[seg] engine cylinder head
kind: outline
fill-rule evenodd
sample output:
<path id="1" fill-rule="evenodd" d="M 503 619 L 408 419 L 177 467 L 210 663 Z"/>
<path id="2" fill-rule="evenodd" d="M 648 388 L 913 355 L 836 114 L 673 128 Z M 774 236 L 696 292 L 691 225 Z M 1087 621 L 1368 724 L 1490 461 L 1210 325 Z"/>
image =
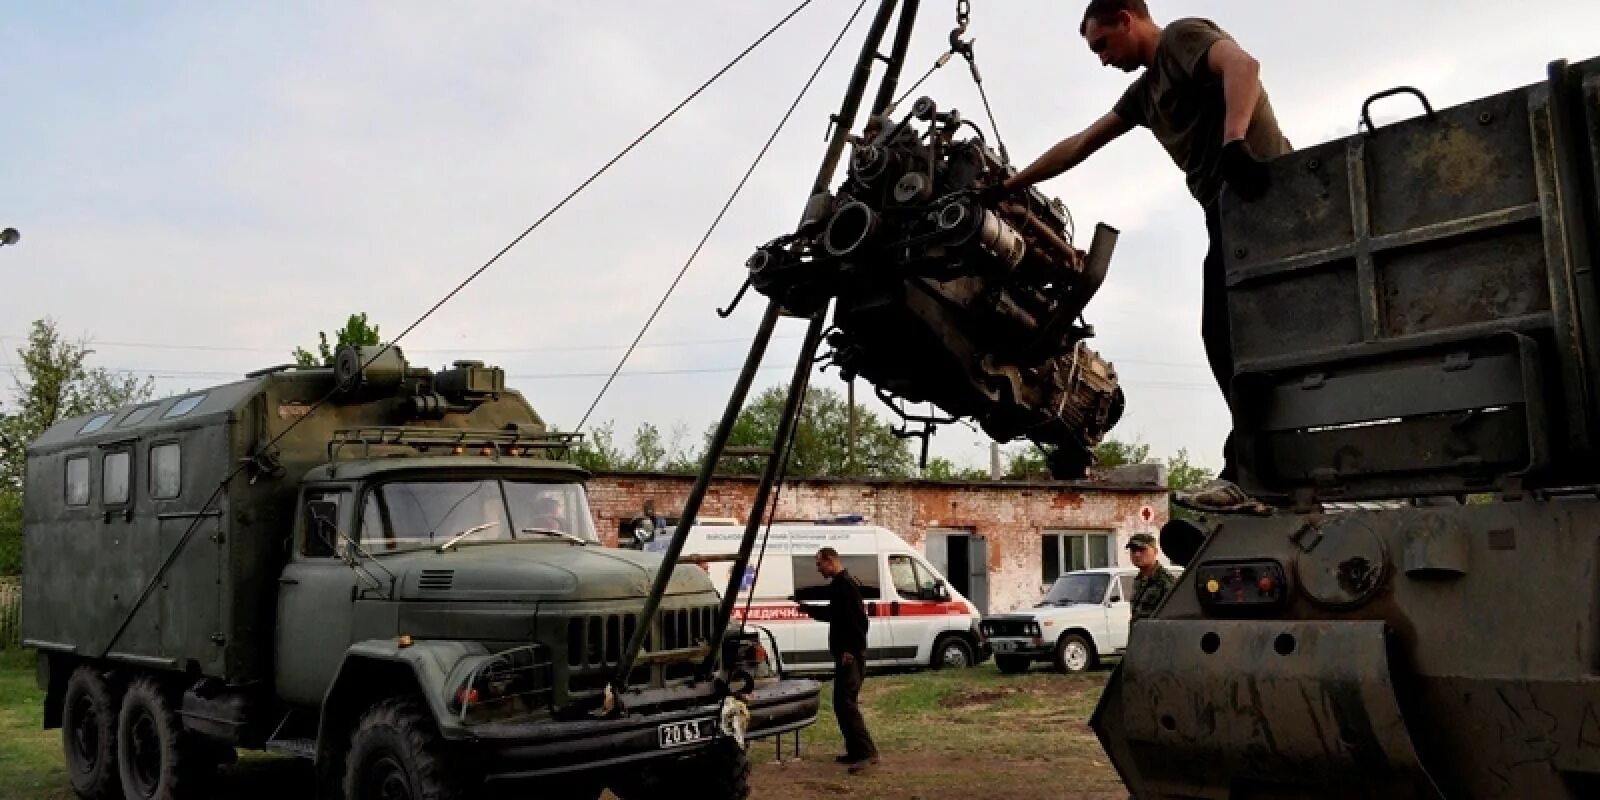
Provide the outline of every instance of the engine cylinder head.
<path id="1" fill-rule="evenodd" d="M 823 244 L 828 253 L 835 256 L 843 256 L 854 252 L 872 238 L 878 226 L 878 215 L 866 204 L 859 202 L 852 202 L 839 209 L 829 222 L 823 237 Z"/>

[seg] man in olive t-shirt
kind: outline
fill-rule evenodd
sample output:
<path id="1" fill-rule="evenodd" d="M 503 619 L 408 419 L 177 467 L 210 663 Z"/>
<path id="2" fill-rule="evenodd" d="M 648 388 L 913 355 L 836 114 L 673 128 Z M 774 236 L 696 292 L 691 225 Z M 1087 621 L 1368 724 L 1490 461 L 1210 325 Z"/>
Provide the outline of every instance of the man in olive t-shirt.
<path id="1" fill-rule="evenodd" d="M 1229 385 L 1233 370 L 1225 292 L 1217 200 L 1225 184 L 1242 199 L 1254 200 L 1266 191 L 1267 175 L 1262 160 L 1290 152 L 1259 78 L 1259 63 L 1210 20 L 1188 18 L 1161 27 L 1155 23 L 1144 0 L 1091 0 L 1079 31 L 1102 64 L 1130 72 L 1144 70 L 1110 111 L 1081 132 L 1060 142 L 995 190 L 1001 194 L 1014 192 L 1063 173 L 1136 126 L 1148 127 L 1186 176 L 1190 192 L 1205 210 L 1210 244 L 1203 272 L 1202 336 L 1214 376 L 1231 408 Z M 1205 511 L 1262 513 L 1267 509 L 1234 486 L 1235 469 L 1230 446 L 1225 443 L 1225 465 L 1217 480 L 1198 491 L 1178 494 L 1178 503 Z"/>

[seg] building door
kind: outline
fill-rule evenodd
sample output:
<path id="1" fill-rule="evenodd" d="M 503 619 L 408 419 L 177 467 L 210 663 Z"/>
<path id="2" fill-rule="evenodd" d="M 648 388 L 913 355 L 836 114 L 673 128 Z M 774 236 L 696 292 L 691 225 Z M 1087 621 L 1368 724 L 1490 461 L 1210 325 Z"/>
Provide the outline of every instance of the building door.
<path id="1" fill-rule="evenodd" d="M 930 563 L 944 575 L 951 587 L 969 600 L 980 613 L 987 613 L 988 607 L 987 540 L 969 530 L 935 530 L 928 532 L 925 551 Z"/>
<path id="2" fill-rule="evenodd" d="M 987 542 L 984 537 L 974 534 L 966 537 L 968 556 L 968 586 L 961 591 L 976 607 L 980 614 L 988 614 L 988 569 Z"/>

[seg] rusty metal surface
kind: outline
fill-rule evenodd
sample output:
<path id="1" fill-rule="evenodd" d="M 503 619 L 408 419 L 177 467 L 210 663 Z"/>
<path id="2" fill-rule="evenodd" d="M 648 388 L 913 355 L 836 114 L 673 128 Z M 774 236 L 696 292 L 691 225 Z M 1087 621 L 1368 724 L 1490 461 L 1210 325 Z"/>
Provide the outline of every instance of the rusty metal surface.
<path id="1" fill-rule="evenodd" d="M 1108 687 L 1093 722 L 1110 756 L 1138 797 L 1243 797 L 1259 790 L 1270 796 L 1389 796 L 1393 781 L 1418 772 L 1392 771 L 1407 738 L 1421 767 L 1445 797 L 1600 797 L 1600 498 L 1591 497 L 1232 519 L 1208 524 L 1209 536 L 1154 621 L 1137 624 L 1119 675 Z M 1282 604 L 1229 608 L 1210 600 L 1194 578 L 1222 565 L 1265 561 L 1282 565 L 1290 582 Z M 1366 715 L 1387 767 L 1351 766 L 1349 748 L 1318 750 L 1330 731 L 1323 699 L 1331 694 Z M 1306 785 L 1341 762 L 1359 784 Z M 1280 653 L 1280 635 L 1295 637 L 1289 656 Z M 1207 633 L 1217 633 L 1215 653 L 1204 652 Z M 1313 703 L 1290 690 L 1302 685 Z"/>
<path id="2" fill-rule="evenodd" d="M 1237 450 L 1243 487 L 1268 498 L 1302 494 L 1343 500 L 1480 491 L 1509 479 L 1533 485 L 1556 485 L 1595 480 L 1593 429 L 1599 410 L 1590 373 L 1600 355 L 1600 299 L 1590 273 L 1597 165 L 1595 83 L 1600 62 L 1552 65 L 1551 79 L 1286 155 L 1271 162 L 1272 187 L 1265 197 L 1250 203 L 1224 193 L 1223 234 L 1236 372 L 1234 387 Z M 1510 410 L 1521 429 L 1480 424 L 1485 413 Z M 1511 373 L 1490 366 L 1508 354 L 1518 359 Z M 1433 446 L 1441 423 L 1450 426 L 1447 448 Z M 1400 408 L 1381 408 L 1383 396 L 1405 401 Z"/>
<path id="3" fill-rule="evenodd" d="M 1160 653 L 1160 658 L 1129 658 L 1122 670 L 1123 734 L 1141 779 L 1141 797 L 1193 797 L 1285 793 L 1314 789 L 1334 796 L 1342 793 L 1422 798 L 1440 797 L 1417 757 L 1396 700 L 1387 662 L 1384 626 L 1381 622 L 1283 622 L 1271 625 L 1234 621 L 1177 621 L 1157 619 L 1134 625 L 1129 653 Z"/>

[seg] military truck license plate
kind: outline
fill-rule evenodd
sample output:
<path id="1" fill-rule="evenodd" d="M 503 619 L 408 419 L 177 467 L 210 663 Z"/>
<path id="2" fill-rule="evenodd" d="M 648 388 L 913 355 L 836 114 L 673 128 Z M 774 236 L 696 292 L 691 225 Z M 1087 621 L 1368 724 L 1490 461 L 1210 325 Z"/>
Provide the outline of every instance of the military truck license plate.
<path id="1" fill-rule="evenodd" d="M 663 749 L 688 745 L 712 738 L 714 734 L 714 720 L 709 718 L 663 724 L 658 727 L 660 745 Z"/>

